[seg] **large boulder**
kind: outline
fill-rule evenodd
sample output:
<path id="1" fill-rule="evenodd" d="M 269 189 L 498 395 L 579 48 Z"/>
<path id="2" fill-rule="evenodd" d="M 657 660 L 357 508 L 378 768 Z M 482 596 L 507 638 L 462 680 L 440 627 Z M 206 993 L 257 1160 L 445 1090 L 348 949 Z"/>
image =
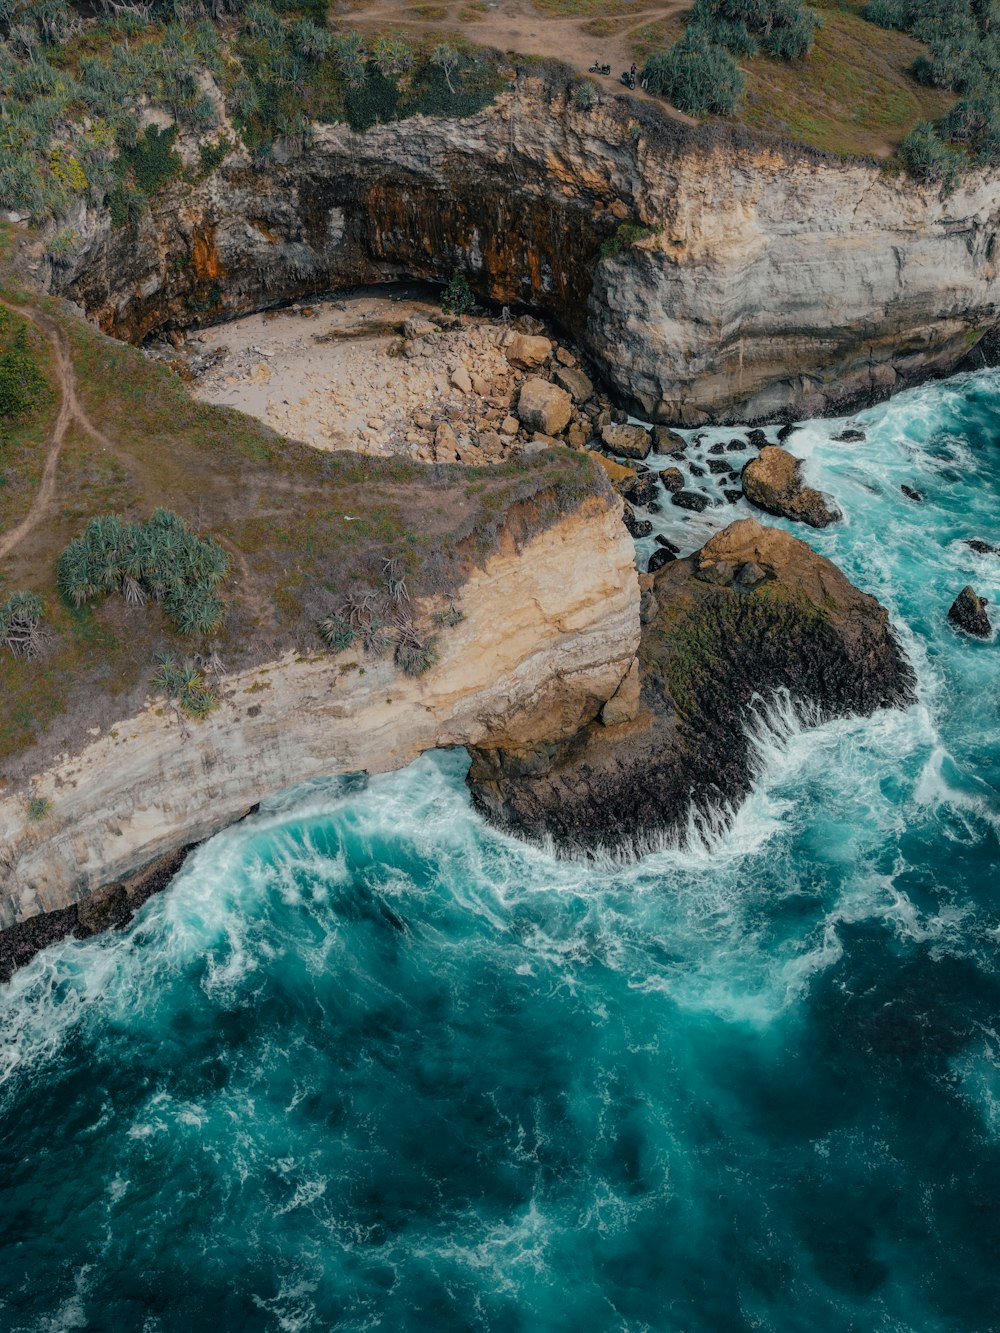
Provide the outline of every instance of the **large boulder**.
<path id="1" fill-rule="evenodd" d="M 555 372 L 555 379 L 559 385 L 569 393 L 575 403 L 581 404 L 586 402 L 593 396 L 593 384 L 587 375 L 579 368 L 573 367 L 560 366 Z"/>
<path id="2" fill-rule="evenodd" d="M 745 465 L 742 474 L 743 492 L 750 502 L 769 513 L 805 523 L 816 528 L 823 528 L 841 517 L 840 512 L 829 498 L 813 488 L 803 486 L 800 477 L 801 461 L 779 446 L 765 445 L 757 456 Z"/>
<path id="3" fill-rule="evenodd" d="M 617 455 L 634 459 L 645 459 L 649 454 L 652 447 L 651 433 L 642 427 L 625 423 L 605 425 L 601 431 L 601 437 L 606 449 Z"/>
<path id="4" fill-rule="evenodd" d="M 552 345 L 548 338 L 520 333 L 516 333 L 506 347 L 506 356 L 509 363 L 522 368 L 532 367 L 544 364 L 551 353 Z"/>
<path id="5" fill-rule="evenodd" d="M 979 596 L 970 585 L 966 585 L 955 600 L 948 612 L 948 618 L 955 626 L 974 637 L 987 638 L 991 635 L 991 624 L 986 608 L 987 604 L 986 599 Z"/>
<path id="6" fill-rule="evenodd" d="M 522 425 L 529 430 L 552 436 L 556 435 L 568 425 L 572 412 L 572 402 L 568 393 L 554 384 L 539 377 L 531 377 L 525 381 L 520 392 L 517 412 Z"/>
<path id="7" fill-rule="evenodd" d="M 692 556 L 667 562 L 655 572 L 647 598 L 639 655 L 640 709 L 634 720 L 612 730 L 596 719 L 563 745 L 521 750 L 515 755 L 486 748 L 475 750 L 469 779 L 476 805 L 501 826 L 533 838 L 549 835 L 564 848 L 586 849 L 617 844 L 635 846 L 660 831 L 683 838 L 691 816 L 732 808 L 748 794 L 755 772 L 745 724 L 775 697 L 785 699 L 811 720 L 861 714 L 912 700 L 913 676 L 881 605 L 851 584 L 839 569 L 793 535 L 746 518 L 727 527 Z"/>

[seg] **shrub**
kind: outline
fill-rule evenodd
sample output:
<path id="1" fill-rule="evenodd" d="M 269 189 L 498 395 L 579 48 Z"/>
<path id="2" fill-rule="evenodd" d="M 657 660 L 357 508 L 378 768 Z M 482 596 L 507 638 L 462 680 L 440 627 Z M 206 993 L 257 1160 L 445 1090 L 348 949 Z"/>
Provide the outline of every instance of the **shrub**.
<path id="1" fill-rule="evenodd" d="M 958 176 L 958 165 L 955 154 L 940 138 L 933 125 L 925 121 L 920 121 L 902 143 L 899 150 L 899 156 L 909 174 L 919 181 L 927 183 L 939 182 L 949 189 L 955 184 Z"/>
<path id="2" fill-rule="evenodd" d="M 732 113 L 743 91 L 744 79 L 729 51 L 706 42 L 702 29 L 690 29 L 670 50 L 653 53 L 642 72 L 650 91 L 661 93 L 683 111 L 694 116 L 711 112 L 727 115 Z"/>
<path id="3" fill-rule="evenodd" d="M 218 701 L 214 691 L 206 684 L 201 671 L 191 663 L 178 664 L 171 655 L 167 654 L 158 659 L 158 669 L 151 681 L 154 687 L 161 690 L 169 697 L 176 700 L 183 712 L 194 719 L 203 719 L 214 709 Z"/>
<path id="4" fill-rule="evenodd" d="M 582 110 L 590 110 L 594 104 L 596 97 L 596 87 L 592 81 L 587 80 L 573 86 L 572 99 L 575 106 Z"/>
<path id="5" fill-rule="evenodd" d="M 83 533 L 64 549 L 57 565 L 57 582 L 61 596 L 70 604 L 78 607 L 117 591 L 129 604 L 144 604 L 149 598 L 162 603 L 169 618 L 180 632 L 187 634 L 209 634 L 220 624 L 225 608 L 217 590 L 230 571 L 229 555 L 211 538 L 198 538 L 174 512 L 158 508 L 147 523 L 126 523 L 116 514 L 94 517 Z"/>
<path id="6" fill-rule="evenodd" d="M 44 613 L 43 601 L 35 594 L 26 592 L 14 592 L 0 608 L 0 644 L 15 656 L 36 657 L 44 644 L 41 626 Z"/>
<path id="7" fill-rule="evenodd" d="M 707 43 L 724 47 L 736 55 L 754 55 L 759 48 L 774 58 L 789 60 L 806 56 L 812 46 L 815 29 L 821 21 L 815 11 L 794 0 L 697 0 L 690 22 Z"/>
<path id="8" fill-rule="evenodd" d="M 622 222 L 616 229 L 614 233 L 603 241 L 599 253 L 600 260 L 612 258 L 640 241 L 656 234 L 655 230 L 633 222 Z"/>
<path id="9" fill-rule="evenodd" d="M 475 305 L 475 297 L 464 274 L 456 270 L 443 290 L 441 298 L 441 307 L 443 312 L 463 315 L 473 309 Z"/>
<path id="10" fill-rule="evenodd" d="M 28 815 L 30 820 L 37 822 L 45 818 L 50 812 L 52 808 L 52 803 L 50 799 L 41 797 L 31 797 L 28 802 Z"/>

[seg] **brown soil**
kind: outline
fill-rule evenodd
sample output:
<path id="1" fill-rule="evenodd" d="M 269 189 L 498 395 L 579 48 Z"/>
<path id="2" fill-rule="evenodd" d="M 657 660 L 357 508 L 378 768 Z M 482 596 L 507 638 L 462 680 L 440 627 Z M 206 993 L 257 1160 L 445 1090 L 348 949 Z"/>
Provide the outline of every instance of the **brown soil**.
<path id="1" fill-rule="evenodd" d="M 465 0 L 451 0 L 435 5 L 393 3 L 389 0 L 377 0 L 374 4 L 357 6 L 341 21 L 364 32 L 397 30 L 411 37 L 444 33 L 504 52 L 533 58 L 544 57 L 560 60 L 597 84 L 604 92 L 626 92 L 618 78 L 636 59 L 645 29 L 657 30 L 676 19 L 676 30 L 666 44 L 681 33 L 680 16 L 690 8 L 690 0 L 670 0 L 653 7 L 633 0 L 613 0 L 608 4 L 589 4 L 584 0 L 542 0 L 537 8 L 530 0 L 496 0 L 491 4 L 470 4 Z M 638 89 L 630 95 L 652 101 L 667 114 L 691 124 L 696 123 L 660 98 L 652 98 Z M 589 66 L 595 62 L 611 64 L 611 76 L 588 75 Z"/>

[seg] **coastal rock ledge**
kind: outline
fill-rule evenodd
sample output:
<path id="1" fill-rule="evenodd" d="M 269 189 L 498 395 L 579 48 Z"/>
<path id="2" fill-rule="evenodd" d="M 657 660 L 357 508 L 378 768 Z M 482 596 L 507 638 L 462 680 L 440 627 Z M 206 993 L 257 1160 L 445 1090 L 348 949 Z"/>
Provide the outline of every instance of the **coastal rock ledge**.
<path id="1" fill-rule="evenodd" d="M 187 848 L 237 820 L 262 798 L 317 776 L 401 768 L 430 748 L 476 744 L 518 748 L 542 738 L 557 742 L 596 717 L 630 674 L 639 644 L 639 597 L 633 547 L 621 521 L 621 502 L 608 486 L 519 546 L 512 538 L 470 575 L 455 602 L 464 617 L 439 635 L 437 664 L 418 678 L 403 676 L 389 660 L 352 661 L 352 652 L 297 654 L 222 679 L 220 705 L 202 722 L 188 722 L 153 698 L 146 706 L 0 796 L 0 980 L 41 947 L 69 931 L 84 935 L 127 918 L 132 907 L 169 878 Z"/>
<path id="2" fill-rule="evenodd" d="M 699 815 L 715 826 L 749 793 L 754 774 L 753 751 L 745 729 L 750 716 L 778 697 L 811 723 L 903 704 L 912 700 L 914 679 L 880 603 L 853 586 L 838 568 L 791 534 L 747 519 L 732 524 L 691 557 L 668 563 L 648 580 L 639 661 L 641 692 L 638 714 L 616 725 L 590 723 L 567 740 L 523 747 L 483 746 L 474 749 L 469 781 L 476 806 L 501 827 L 536 839 L 550 838 L 569 851 L 626 850 L 654 843 L 659 835 L 679 839 Z"/>

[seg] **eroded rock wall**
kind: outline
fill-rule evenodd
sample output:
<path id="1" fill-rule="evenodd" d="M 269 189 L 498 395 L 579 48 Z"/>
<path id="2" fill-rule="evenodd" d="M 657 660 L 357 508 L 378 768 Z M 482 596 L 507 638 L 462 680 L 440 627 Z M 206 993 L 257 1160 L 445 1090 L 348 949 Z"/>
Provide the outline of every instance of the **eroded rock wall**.
<path id="1" fill-rule="evenodd" d="M 221 705 L 203 722 L 185 722 L 160 698 L 37 775 L 29 788 L 0 798 L 0 931 L 39 915 L 66 910 L 156 859 L 208 836 L 236 819 L 262 797 L 321 774 L 387 771 L 404 765 L 429 748 L 478 744 L 522 746 L 538 738 L 561 739 L 597 715 L 631 669 L 639 643 L 639 600 L 633 548 L 620 519 L 620 501 L 604 493 L 516 549 L 509 543 L 466 583 L 458 603 L 465 619 L 440 633 L 438 664 L 417 679 L 401 675 L 390 660 L 357 662 L 357 654 L 289 656 L 266 667 L 224 678 Z M 28 794 L 49 803 L 44 817 L 32 819 Z"/>
<path id="2" fill-rule="evenodd" d="M 309 293 L 406 276 L 443 280 L 461 268 L 484 297 L 533 305 L 558 318 L 591 353 L 622 400 L 650 419 L 688 423 L 808 416 L 874 400 L 930 374 L 951 370 L 998 317 L 1000 302 L 995 250 L 1000 220 L 1000 183 L 995 175 L 974 173 L 949 197 L 864 161 L 835 159 L 725 131 L 664 121 L 645 105 L 608 97 L 586 112 L 538 79 L 526 77 L 476 117 L 458 121 L 420 117 L 354 134 L 347 126 L 318 126 L 308 145 L 281 145 L 265 160 L 234 153 L 206 181 L 179 181 L 160 194 L 139 226 L 113 231 L 105 212 L 81 207 L 71 223 L 81 240 L 77 254 L 49 270 L 51 286 L 79 301 L 105 330 L 134 341 L 163 325 L 204 323 Z M 653 233 L 601 259 L 601 247 L 625 220 Z"/>

